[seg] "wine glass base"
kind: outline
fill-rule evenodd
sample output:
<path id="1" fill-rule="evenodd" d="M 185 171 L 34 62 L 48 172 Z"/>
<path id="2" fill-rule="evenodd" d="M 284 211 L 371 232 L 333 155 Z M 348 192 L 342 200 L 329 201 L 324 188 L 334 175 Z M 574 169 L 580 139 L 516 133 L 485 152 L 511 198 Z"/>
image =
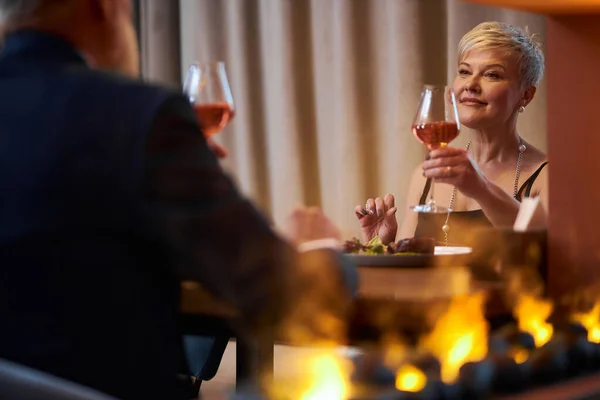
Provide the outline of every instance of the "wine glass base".
<path id="1" fill-rule="evenodd" d="M 412 206 L 411 205 L 410 209 L 416 212 L 421 213 L 443 214 L 453 211 L 450 208 L 437 205 L 423 204 L 420 205 Z"/>

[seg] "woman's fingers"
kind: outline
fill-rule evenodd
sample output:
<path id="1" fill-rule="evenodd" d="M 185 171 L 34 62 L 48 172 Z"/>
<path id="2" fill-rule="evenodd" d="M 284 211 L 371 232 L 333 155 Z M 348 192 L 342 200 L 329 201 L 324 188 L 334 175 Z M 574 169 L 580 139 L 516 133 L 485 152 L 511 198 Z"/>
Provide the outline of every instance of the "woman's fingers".
<path id="1" fill-rule="evenodd" d="M 383 197 L 384 203 L 386 207 L 386 210 L 388 210 L 394 207 L 395 207 L 395 199 L 393 195 L 388 193 Z"/>
<path id="2" fill-rule="evenodd" d="M 387 210 L 386 206 L 385 206 L 383 198 L 379 197 L 375 198 L 376 214 L 378 217 L 382 217 L 385 213 Z"/>
<path id="3" fill-rule="evenodd" d="M 446 147 L 442 147 L 434 150 L 429 153 L 429 159 L 434 160 L 432 159 L 447 157 L 451 157 L 456 156 L 463 155 L 467 153 L 465 149 L 463 149 L 455 147 L 448 146 Z"/>
<path id="4" fill-rule="evenodd" d="M 439 167 L 428 169 L 423 171 L 423 176 L 427 178 L 436 178 L 440 183 L 439 179 L 448 178 L 452 178 L 462 174 L 464 170 L 463 165 L 452 165 L 454 166 L 446 165 L 448 166 Z"/>
<path id="5" fill-rule="evenodd" d="M 455 166 L 463 164 L 469 162 L 468 157 L 461 155 L 457 155 L 457 156 L 438 158 L 428 160 L 423 163 L 423 169 L 426 170 L 443 167 L 450 166 Z"/>
<path id="6" fill-rule="evenodd" d="M 356 205 L 354 210 L 356 215 L 359 220 L 368 215 L 368 212 L 365 210 L 364 205 Z"/>
<path id="7" fill-rule="evenodd" d="M 366 211 L 370 214 L 375 214 L 376 210 L 375 200 L 371 198 L 369 198 L 366 202 L 365 207 Z"/>
<path id="8" fill-rule="evenodd" d="M 370 198 L 366 201 L 365 205 L 356 205 L 354 209 L 356 215 L 359 220 L 367 216 L 373 215 L 378 217 L 382 217 L 387 214 L 390 209 L 395 207 L 395 201 L 394 196 L 390 194 L 386 194 L 384 197 Z"/>
<path id="9" fill-rule="evenodd" d="M 396 207 L 391 207 L 393 208 L 388 209 L 385 215 L 385 223 L 388 228 L 393 228 L 397 227 L 397 221 L 395 216 L 397 209 Z"/>

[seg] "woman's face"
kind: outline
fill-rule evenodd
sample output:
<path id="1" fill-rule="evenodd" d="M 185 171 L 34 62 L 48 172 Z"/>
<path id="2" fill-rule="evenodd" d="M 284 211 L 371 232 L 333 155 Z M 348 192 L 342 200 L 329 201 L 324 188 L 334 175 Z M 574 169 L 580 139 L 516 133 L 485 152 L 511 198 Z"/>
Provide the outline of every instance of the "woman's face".
<path id="1" fill-rule="evenodd" d="M 456 77 L 453 84 L 453 89 L 457 99 L 457 105 L 460 122 L 471 129 L 484 129 L 506 124 L 516 117 L 516 113 L 520 106 L 525 105 L 524 92 L 521 88 L 519 77 L 519 70 L 516 57 L 503 50 L 485 50 L 479 51 L 475 50 L 466 54 L 459 64 Z"/>

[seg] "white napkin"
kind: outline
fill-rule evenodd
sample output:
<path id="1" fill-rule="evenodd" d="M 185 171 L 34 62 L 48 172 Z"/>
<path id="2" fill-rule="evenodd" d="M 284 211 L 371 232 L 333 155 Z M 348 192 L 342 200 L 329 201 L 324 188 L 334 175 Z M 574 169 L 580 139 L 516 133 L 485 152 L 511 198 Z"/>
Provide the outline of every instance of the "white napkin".
<path id="1" fill-rule="evenodd" d="M 524 198 L 521 203 L 519 209 L 518 214 L 515 220 L 513 227 L 514 231 L 518 231 L 522 232 L 527 230 L 530 225 L 532 218 L 539 205 L 540 198 L 539 196 L 534 198 L 528 197 Z"/>

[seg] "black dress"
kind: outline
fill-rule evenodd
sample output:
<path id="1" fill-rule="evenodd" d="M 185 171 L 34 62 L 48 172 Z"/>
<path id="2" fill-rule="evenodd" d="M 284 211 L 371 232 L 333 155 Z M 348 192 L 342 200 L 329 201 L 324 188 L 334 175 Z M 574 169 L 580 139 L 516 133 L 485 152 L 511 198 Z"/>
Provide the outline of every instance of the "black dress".
<path id="1" fill-rule="evenodd" d="M 492 223 L 487 218 L 482 210 L 474 210 L 470 211 L 455 211 L 451 213 L 448 225 L 451 227 L 448 237 L 448 245 L 459 246 L 472 246 L 476 241 L 476 236 L 479 228 L 492 227 Z M 438 244 L 445 244 L 444 234 L 442 228 L 446 221 L 447 214 L 427 213 L 419 213 L 418 217 L 418 221 L 414 237 L 430 237 L 435 238 Z M 525 197 L 529 197 L 531 189 L 535 181 L 539 174 L 548 163 L 544 162 L 522 185 L 519 190 L 516 197 L 518 201 Z M 431 180 L 427 179 L 419 204 L 425 204 L 431 185 Z"/>

